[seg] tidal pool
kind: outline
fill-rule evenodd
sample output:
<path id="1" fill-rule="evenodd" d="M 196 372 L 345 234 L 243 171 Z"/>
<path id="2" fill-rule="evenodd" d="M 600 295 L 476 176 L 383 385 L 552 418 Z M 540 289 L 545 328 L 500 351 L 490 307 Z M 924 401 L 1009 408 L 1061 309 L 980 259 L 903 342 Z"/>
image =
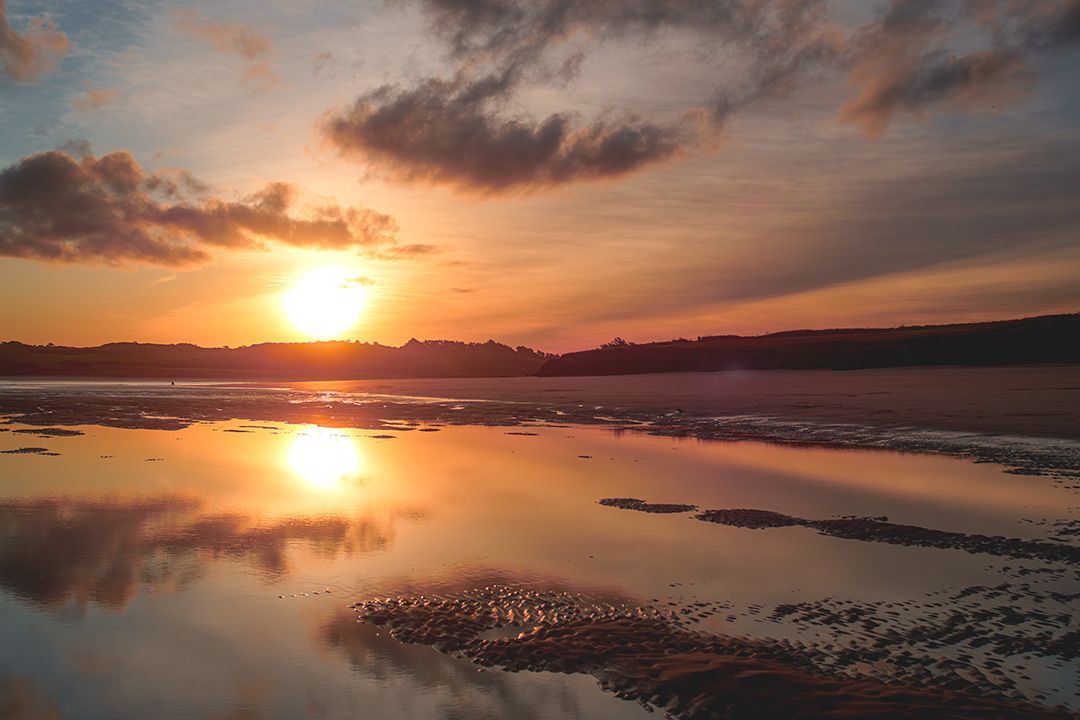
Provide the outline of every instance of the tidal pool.
<path id="1" fill-rule="evenodd" d="M 560 603 L 673 618 L 682 630 L 752 643 L 784 643 L 802 664 L 833 676 L 993 693 L 1037 706 L 1080 707 L 1076 693 L 1077 495 L 1051 478 L 1014 475 L 997 465 L 935 455 L 664 437 L 600 426 L 533 424 L 506 426 L 451 425 L 421 421 L 370 429 L 244 420 L 200 421 L 184 429 L 131 429 L 88 424 L 48 428 L 11 419 L 0 433 L 0 716 L 13 718 L 480 718 L 646 718 L 648 699 L 601 689 L 599 672 L 504 671 L 459 648 L 401 639 L 403 625 L 387 621 L 382 604 L 393 598 L 432 598 L 460 611 L 465 596 L 498 612 L 499 599 L 513 596 L 519 614 L 487 638 L 526 632 L 542 622 L 520 616 L 521 596 L 554 609 L 542 621 L 557 625 Z M 752 527 L 703 522 L 700 511 L 754 509 L 806 519 L 870 518 L 872 532 L 839 537 L 808 526 Z M 696 506 L 681 512 L 642 512 L 610 498 Z M 925 530 L 949 533 L 937 546 L 912 543 Z M 878 533 L 884 523 L 916 530 Z"/>

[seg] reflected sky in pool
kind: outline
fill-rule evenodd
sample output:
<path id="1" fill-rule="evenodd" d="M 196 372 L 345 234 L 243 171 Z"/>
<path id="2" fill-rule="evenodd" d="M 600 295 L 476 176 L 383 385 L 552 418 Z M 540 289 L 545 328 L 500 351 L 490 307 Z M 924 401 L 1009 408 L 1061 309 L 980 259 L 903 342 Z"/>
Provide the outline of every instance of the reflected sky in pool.
<path id="1" fill-rule="evenodd" d="M 872 601 L 920 598 L 937 590 L 999 582 L 1000 559 L 960 552 L 864 543 L 821 536 L 803 527 L 757 531 L 692 521 L 688 515 L 655 516 L 599 506 L 600 497 L 630 497 L 722 508 L 763 508 L 814 519 L 843 515 L 888 515 L 891 521 L 962 532 L 1039 538 L 1045 527 L 1020 520 L 1072 518 L 1061 489 L 1047 479 L 1006 475 L 1000 467 L 941 457 L 662 438 L 601 428 L 404 427 L 389 432 L 233 421 L 171 431 L 81 427 L 82 437 L 52 437 L 0 432 L 0 450 L 44 446 L 59 456 L 0 454 L 0 705 L 8 717 L 403 718 L 631 718 L 647 716 L 643 708 L 602 692 L 588 676 L 484 671 L 427 647 L 402 645 L 377 629 L 356 623 L 347 603 L 370 596 L 507 583 L 568 590 L 635 603 L 722 601 L 741 608 L 834 596 Z M 703 620 L 706 631 L 805 639 L 797 628 L 763 624 L 752 612 Z M 1031 686 L 1061 684 L 1049 668 Z"/>

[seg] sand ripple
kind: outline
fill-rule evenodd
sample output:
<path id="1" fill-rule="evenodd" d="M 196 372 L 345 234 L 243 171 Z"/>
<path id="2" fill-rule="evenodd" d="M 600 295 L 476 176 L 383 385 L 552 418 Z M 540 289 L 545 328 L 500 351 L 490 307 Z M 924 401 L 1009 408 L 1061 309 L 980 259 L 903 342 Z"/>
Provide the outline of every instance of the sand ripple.
<path id="1" fill-rule="evenodd" d="M 1038 707 L 1016 699 L 980 697 L 969 687 L 962 691 L 839 675 L 824 669 L 816 660 L 823 654 L 802 644 L 705 634 L 690 630 L 676 616 L 654 608 L 613 605 L 571 593 L 542 591 L 504 586 L 489 586 L 470 591 L 437 596 L 421 595 L 371 599 L 354 604 L 360 621 L 380 626 L 401 642 L 425 644 L 483 666 L 513 671 L 539 671 L 591 674 L 606 691 L 666 712 L 670 717 L 689 720 L 712 718 L 876 718 L 881 719 L 1070 718 L 1065 710 Z M 516 633 L 498 633 L 508 627 Z"/>

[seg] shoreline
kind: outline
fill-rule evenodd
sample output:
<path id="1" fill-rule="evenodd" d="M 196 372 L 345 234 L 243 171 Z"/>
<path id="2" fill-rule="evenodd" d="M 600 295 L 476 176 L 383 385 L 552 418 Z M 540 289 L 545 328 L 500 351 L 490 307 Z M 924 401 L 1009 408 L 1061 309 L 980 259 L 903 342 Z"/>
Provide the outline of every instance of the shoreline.
<path id="1" fill-rule="evenodd" d="M 302 389 L 445 400 L 483 400 L 544 405 L 587 404 L 639 413 L 674 412 L 689 416 L 768 416 L 784 420 L 867 425 L 882 428 L 912 428 L 1080 440 L 1080 365 L 1018 365 L 989 367 L 952 366 L 910 367 L 852 370 L 768 370 L 650 373 L 629 375 L 331 379 L 300 380 L 285 378 L 188 377 L 0 376 L 0 385 L 113 385 L 131 387 L 201 387 Z"/>
<path id="2" fill-rule="evenodd" d="M 376 380 L 282 383 L 283 387 L 406 395 L 449 396 L 459 399 L 498 400 L 543 404 L 582 404 L 649 414 L 676 412 L 685 416 L 773 416 L 784 420 L 858 424 L 884 428 L 911 428 L 1080 440 L 1080 365 L 1049 365 L 1041 366 L 975 367 L 942 366 L 840 371 L 828 370 L 776 370 L 672 373 L 600 376 L 457 379 Z"/>
<path id="3" fill-rule="evenodd" d="M 957 371 L 864 371 L 839 374 L 828 371 L 776 371 L 707 377 L 687 374 L 650 382 L 640 376 L 578 379 L 509 379 L 277 384 L 208 385 L 36 383 L 0 383 L 0 413 L 8 422 L 40 427 L 90 425 L 175 431 L 196 423 L 228 420 L 269 421 L 386 431 L 409 430 L 415 423 L 517 427 L 571 424 L 717 441 L 754 441 L 854 449 L 872 449 L 946 455 L 1007 466 L 1013 473 L 1049 476 L 1080 490 L 1080 367 L 1061 367 L 1054 373 L 993 370 Z"/>

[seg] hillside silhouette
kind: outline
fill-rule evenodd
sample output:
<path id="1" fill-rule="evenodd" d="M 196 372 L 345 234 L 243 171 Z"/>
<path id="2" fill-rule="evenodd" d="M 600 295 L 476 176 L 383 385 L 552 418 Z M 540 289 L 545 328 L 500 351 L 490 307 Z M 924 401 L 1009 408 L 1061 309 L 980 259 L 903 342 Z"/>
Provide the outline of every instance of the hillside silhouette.
<path id="1" fill-rule="evenodd" d="M 190 344 L 113 343 L 87 348 L 0 342 L 0 376 L 31 376 L 169 379 L 265 379 L 298 380 L 613 375 L 669 372 L 786 369 L 826 369 L 841 370 L 934 365 L 982 366 L 1080 363 L 1080 313 L 993 322 L 870 329 L 793 330 L 758 336 L 723 335 L 638 344 L 619 339 L 592 350 L 555 355 L 521 346 L 515 348 L 493 341 L 482 343 L 412 340 L 399 347 L 363 342 L 268 343 L 234 348 L 205 348 Z"/>
<path id="2" fill-rule="evenodd" d="M 28 345 L 16 342 L 0 343 L 0 375 L 12 376 L 124 377 L 156 379 L 191 379 L 208 378 L 317 380 L 332 379 L 455 377 L 492 377 L 534 375 L 548 355 L 526 347 L 513 348 L 493 341 L 478 343 L 446 341 L 419 341 L 414 339 L 398 348 L 381 344 L 341 341 L 302 343 L 270 343 L 234 348 L 205 348 L 190 344 L 113 343 L 88 348 Z"/>
<path id="3" fill-rule="evenodd" d="M 937 365 L 983 366 L 1080 362 L 1080 314 L 1065 314 L 993 322 L 872 329 L 797 330 L 758 336 L 702 336 L 697 339 L 637 344 L 618 339 L 597 349 L 566 354 L 547 360 L 538 372 L 542 376 L 607 375 L 688 371 L 705 371 L 783 369 L 829 369 L 838 370 Z"/>

